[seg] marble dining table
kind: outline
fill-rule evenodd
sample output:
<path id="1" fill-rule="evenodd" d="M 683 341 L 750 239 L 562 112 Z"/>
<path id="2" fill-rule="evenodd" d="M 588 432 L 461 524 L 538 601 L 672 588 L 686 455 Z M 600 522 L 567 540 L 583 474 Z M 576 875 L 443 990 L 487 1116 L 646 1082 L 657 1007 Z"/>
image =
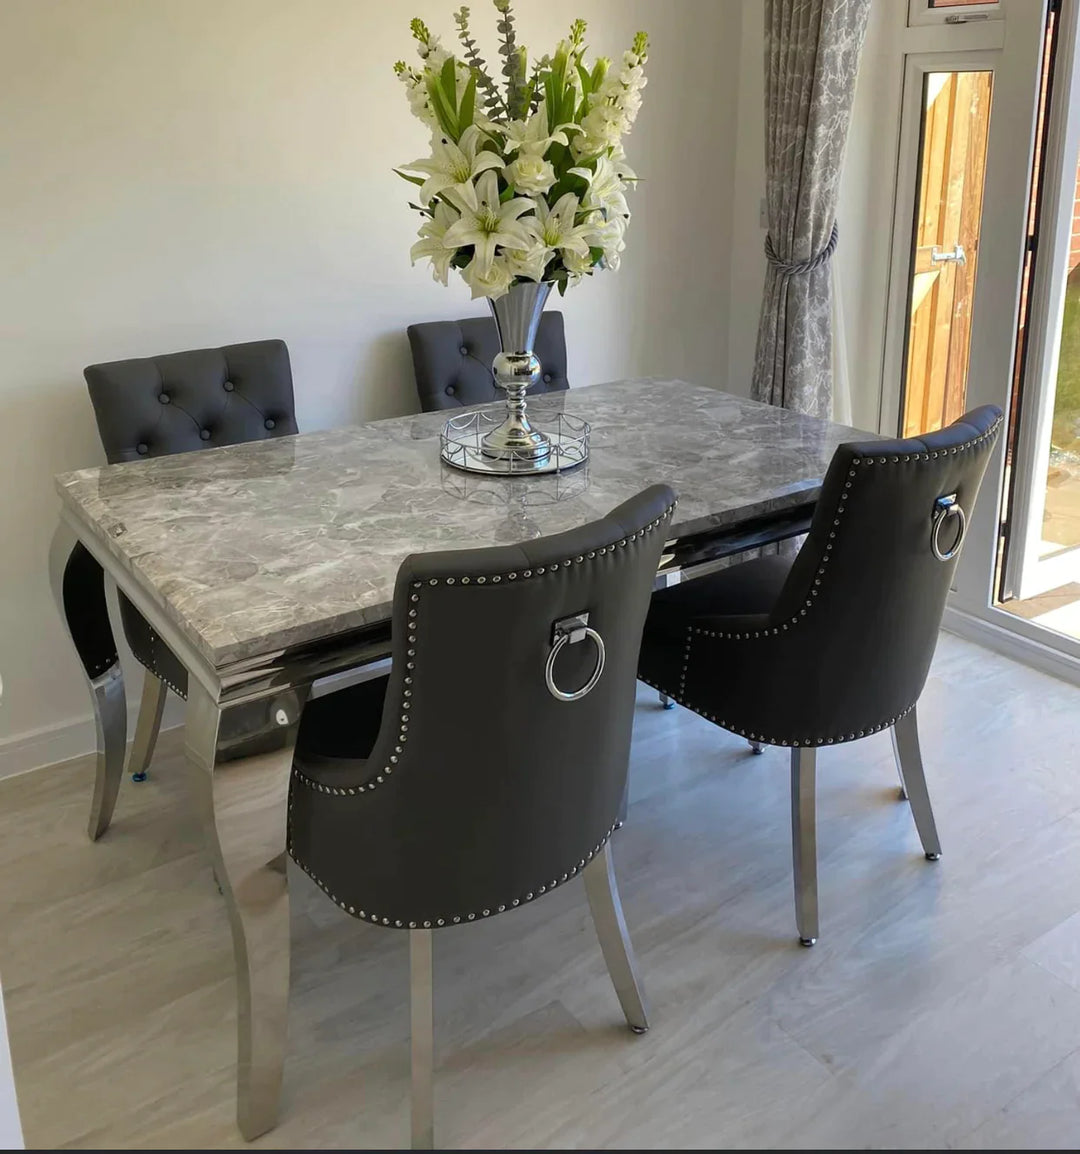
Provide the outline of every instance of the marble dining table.
<path id="1" fill-rule="evenodd" d="M 184 744 L 215 870 L 228 909 L 236 961 L 238 1008 L 237 1118 L 242 1135 L 251 1140 L 275 1125 L 285 1056 L 289 968 L 289 915 L 285 846 L 287 789 L 297 728 L 306 700 L 341 686 L 387 656 L 395 574 L 403 558 L 415 552 L 488 546 L 558 532 L 589 522 L 653 482 L 666 482 L 680 494 L 660 571 L 689 576 L 727 554 L 805 531 L 833 450 L 864 432 L 677 380 L 635 379 L 583 387 L 530 400 L 530 410 L 551 415 L 563 409 L 592 424 L 590 460 L 569 473 L 534 477 L 496 477 L 462 473 L 439 461 L 439 436 L 447 413 L 425 414 L 66 473 L 55 478 L 62 505 L 52 553 L 53 585 L 93 701 L 98 737 L 92 837 L 106 829 L 124 769 L 127 718 L 122 673 L 107 619 L 105 589 L 110 582 L 127 596 L 189 671 Z"/>

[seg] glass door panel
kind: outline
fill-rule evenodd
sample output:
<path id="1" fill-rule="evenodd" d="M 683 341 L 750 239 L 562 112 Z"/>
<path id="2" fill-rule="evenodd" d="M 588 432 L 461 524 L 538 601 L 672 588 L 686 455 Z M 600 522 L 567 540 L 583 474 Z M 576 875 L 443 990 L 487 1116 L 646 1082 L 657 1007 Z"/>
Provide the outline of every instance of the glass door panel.
<path id="1" fill-rule="evenodd" d="M 973 300 L 978 259 L 993 75 L 991 71 L 926 72 L 923 85 L 920 155 L 910 277 L 901 433 L 908 436 L 935 430 L 959 417 L 965 411 Z"/>
<path id="2" fill-rule="evenodd" d="M 1049 94 L 1032 200 L 1039 208 L 1032 231 L 1034 262 L 1029 295 L 1025 298 L 1023 354 L 1018 402 L 1019 423 L 1010 468 L 1010 498 L 1005 519 L 1007 528 L 1001 608 L 1080 640 L 1080 107 L 1080 27 L 1075 9 L 1064 11 L 1051 82 L 1043 87 Z"/>

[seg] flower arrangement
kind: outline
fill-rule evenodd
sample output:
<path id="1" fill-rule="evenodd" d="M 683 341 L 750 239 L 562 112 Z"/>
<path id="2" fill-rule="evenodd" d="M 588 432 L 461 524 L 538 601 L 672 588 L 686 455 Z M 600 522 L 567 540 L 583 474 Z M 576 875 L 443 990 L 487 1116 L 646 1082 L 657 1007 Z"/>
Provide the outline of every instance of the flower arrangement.
<path id="1" fill-rule="evenodd" d="M 561 292 L 598 268 L 618 268 L 630 215 L 625 192 L 636 177 L 626 162 L 621 138 L 630 131 L 641 105 L 648 40 L 640 31 L 618 67 L 602 56 L 589 65 L 585 62 L 586 21 L 577 19 L 551 56 L 540 57 L 530 70 L 526 50 L 518 45 L 511 0 L 495 0 L 504 86 L 493 80 L 472 36 L 466 6 L 454 15 L 464 58 L 447 51 L 419 18 L 410 23 L 422 63 L 417 69 L 398 61 L 394 69 L 406 87 L 412 112 L 432 130 L 431 155 L 394 170 L 419 188 L 418 203 L 409 204 L 425 218 L 410 257 L 430 260 L 435 279 L 446 285 L 451 267 L 458 270 L 476 297 L 499 298 L 521 281 L 553 281 Z"/>

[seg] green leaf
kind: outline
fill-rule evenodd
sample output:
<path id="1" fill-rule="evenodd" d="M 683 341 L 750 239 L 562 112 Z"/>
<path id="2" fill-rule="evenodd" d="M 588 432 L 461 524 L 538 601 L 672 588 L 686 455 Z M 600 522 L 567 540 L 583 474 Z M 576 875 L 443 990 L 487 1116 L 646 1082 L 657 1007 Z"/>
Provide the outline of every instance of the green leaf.
<path id="1" fill-rule="evenodd" d="M 459 133 L 462 133 L 473 124 L 475 111 L 475 104 L 477 88 L 477 78 L 473 74 L 463 94 L 457 117 Z"/>
<path id="2" fill-rule="evenodd" d="M 441 85 L 451 109 L 456 116 L 457 110 L 456 79 L 456 61 L 453 56 L 449 56 L 443 66 L 440 77 Z"/>
<path id="3" fill-rule="evenodd" d="M 522 114 L 522 119 L 526 118 L 534 95 L 535 87 L 535 80 L 529 82 L 522 92 L 521 100 Z"/>
<path id="4" fill-rule="evenodd" d="M 583 96 L 586 98 L 592 93 L 592 78 L 587 68 L 579 62 L 577 66 L 578 73 L 581 79 Z"/>
<path id="5" fill-rule="evenodd" d="M 545 101 L 548 117 L 548 128 L 549 132 L 554 129 L 557 122 L 554 118 L 557 112 L 553 73 L 549 70 L 543 74 L 543 78 L 545 94 Z"/>
<path id="6" fill-rule="evenodd" d="M 421 186 L 425 183 L 425 179 L 422 177 L 411 175 L 404 172 L 397 168 L 391 170 L 407 181 L 417 186 Z"/>
<path id="7" fill-rule="evenodd" d="M 455 110 L 449 106 L 443 89 L 437 78 L 433 77 L 428 81 L 428 89 L 433 108 L 441 126 L 448 137 L 456 143 L 459 136 L 457 129 L 457 118 Z"/>

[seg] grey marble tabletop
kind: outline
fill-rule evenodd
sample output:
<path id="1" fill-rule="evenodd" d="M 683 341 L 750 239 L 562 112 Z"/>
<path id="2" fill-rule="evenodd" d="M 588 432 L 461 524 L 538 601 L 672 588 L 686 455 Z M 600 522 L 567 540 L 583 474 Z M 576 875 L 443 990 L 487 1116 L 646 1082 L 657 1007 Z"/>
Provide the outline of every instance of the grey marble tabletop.
<path id="1" fill-rule="evenodd" d="M 565 409 L 592 423 L 591 458 L 571 474 L 527 478 L 485 477 L 463 473 L 440 463 L 438 435 L 449 413 L 422 414 L 345 428 L 61 474 L 57 488 L 81 535 L 95 538 L 214 668 L 235 662 L 389 618 L 396 569 L 410 552 L 500 544 L 564 530 L 594 519 L 649 484 L 666 481 L 681 495 L 672 531 L 681 538 L 813 501 L 836 445 L 869 434 L 683 382 L 653 379 L 612 382 L 530 400 L 530 411 L 539 414 Z"/>

